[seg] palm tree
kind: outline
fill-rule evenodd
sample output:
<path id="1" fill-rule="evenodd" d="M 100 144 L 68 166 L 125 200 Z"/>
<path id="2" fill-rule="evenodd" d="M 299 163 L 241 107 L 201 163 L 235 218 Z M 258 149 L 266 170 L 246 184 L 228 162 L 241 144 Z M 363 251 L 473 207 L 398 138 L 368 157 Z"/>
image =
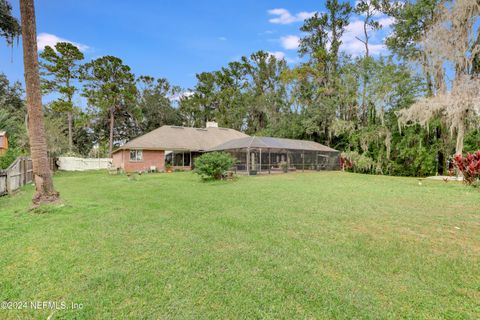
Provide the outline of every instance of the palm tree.
<path id="1" fill-rule="evenodd" d="M 53 181 L 48 159 L 43 117 L 37 48 L 36 33 L 36 28 L 34 0 L 20 0 L 21 22 L 24 62 L 28 116 L 29 138 L 31 155 L 33 166 L 34 179 L 36 190 L 32 200 L 34 206 L 47 202 L 53 202 L 59 200 L 59 194 L 54 189 Z"/>

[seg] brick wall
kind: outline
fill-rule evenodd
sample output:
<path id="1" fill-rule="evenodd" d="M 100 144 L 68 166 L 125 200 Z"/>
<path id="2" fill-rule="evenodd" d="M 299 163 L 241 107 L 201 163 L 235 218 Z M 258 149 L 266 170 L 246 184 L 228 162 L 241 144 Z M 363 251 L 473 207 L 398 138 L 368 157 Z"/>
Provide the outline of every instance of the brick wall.
<path id="1" fill-rule="evenodd" d="M 113 154 L 113 167 L 122 169 L 128 172 L 146 171 L 150 169 L 151 166 L 155 166 L 159 171 L 164 170 L 165 163 L 164 150 L 143 150 L 143 159 L 140 161 L 130 161 L 130 150 L 121 150 Z"/>

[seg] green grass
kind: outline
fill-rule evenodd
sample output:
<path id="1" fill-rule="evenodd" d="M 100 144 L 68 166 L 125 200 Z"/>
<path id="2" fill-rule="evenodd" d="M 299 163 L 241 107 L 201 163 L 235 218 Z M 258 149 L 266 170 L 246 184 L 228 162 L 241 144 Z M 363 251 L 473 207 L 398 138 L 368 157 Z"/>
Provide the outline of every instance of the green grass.
<path id="1" fill-rule="evenodd" d="M 421 319 L 472 319 L 480 317 L 480 190 L 450 182 L 424 181 L 419 185 L 417 179 L 361 175 L 333 172 L 250 177 L 241 177 L 236 181 L 203 183 L 191 173 L 158 174 L 139 177 L 137 181 L 130 181 L 124 176 L 111 176 L 104 172 L 89 173 L 61 173 L 56 176 L 55 182 L 64 202 L 61 206 L 45 207 L 34 212 L 27 211 L 33 189 L 30 185 L 15 196 L 0 198 L 0 301 L 52 301 L 83 304 L 82 310 L 55 310 L 52 319 L 210 319 L 214 318 L 311 319 L 325 318 L 364 319 L 416 318 Z M 0 319 L 47 318 L 53 310 L 0 310 Z"/>

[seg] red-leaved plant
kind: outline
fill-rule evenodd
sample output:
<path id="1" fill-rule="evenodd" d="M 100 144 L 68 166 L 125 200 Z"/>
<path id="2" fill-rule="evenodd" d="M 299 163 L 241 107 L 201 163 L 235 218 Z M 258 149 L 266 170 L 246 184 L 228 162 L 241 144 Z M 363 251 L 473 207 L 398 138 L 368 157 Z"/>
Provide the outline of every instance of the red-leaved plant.
<path id="1" fill-rule="evenodd" d="M 340 156 L 340 161 L 342 170 L 351 169 L 353 166 L 353 162 L 345 157 L 344 156 Z"/>
<path id="2" fill-rule="evenodd" d="M 454 163 L 457 169 L 462 172 L 464 179 L 464 183 L 471 185 L 480 179 L 480 150 L 472 154 L 468 153 L 465 157 L 459 154 L 454 157 Z"/>

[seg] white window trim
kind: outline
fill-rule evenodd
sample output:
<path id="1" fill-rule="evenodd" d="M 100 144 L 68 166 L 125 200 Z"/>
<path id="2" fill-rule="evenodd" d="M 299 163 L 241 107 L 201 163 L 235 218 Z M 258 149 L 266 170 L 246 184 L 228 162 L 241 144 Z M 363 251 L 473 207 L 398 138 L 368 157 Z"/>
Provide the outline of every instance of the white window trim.
<path id="1" fill-rule="evenodd" d="M 143 150 L 139 149 L 130 149 L 129 152 L 129 161 L 132 162 L 143 162 Z M 132 152 L 135 152 L 135 159 L 132 159 Z M 140 160 L 139 158 L 139 154 L 141 155 Z"/>

